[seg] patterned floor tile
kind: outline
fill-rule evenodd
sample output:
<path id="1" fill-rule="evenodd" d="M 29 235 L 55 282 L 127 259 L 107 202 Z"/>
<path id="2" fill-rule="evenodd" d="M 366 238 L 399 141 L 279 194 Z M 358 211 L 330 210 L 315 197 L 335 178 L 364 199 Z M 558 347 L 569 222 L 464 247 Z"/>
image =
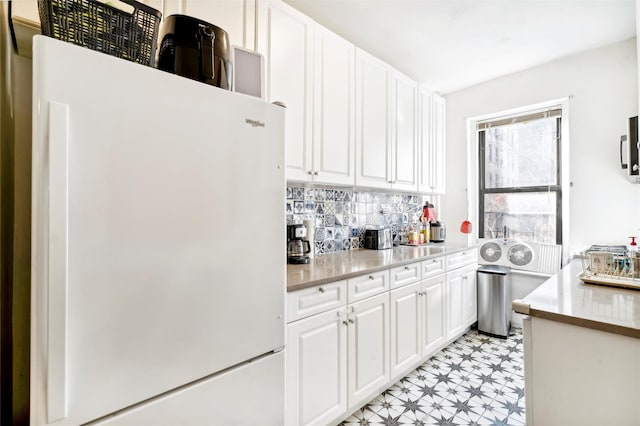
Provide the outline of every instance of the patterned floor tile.
<path id="1" fill-rule="evenodd" d="M 509 425 L 520 426 L 525 424 L 524 395 L 524 380 L 521 331 L 517 330 L 506 340 L 479 334 L 474 329 L 470 331 L 435 355 L 352 415 L 340 425 L 346 426 L 359 425 L 384 425 L 388 426 L 405 425 Z"/>

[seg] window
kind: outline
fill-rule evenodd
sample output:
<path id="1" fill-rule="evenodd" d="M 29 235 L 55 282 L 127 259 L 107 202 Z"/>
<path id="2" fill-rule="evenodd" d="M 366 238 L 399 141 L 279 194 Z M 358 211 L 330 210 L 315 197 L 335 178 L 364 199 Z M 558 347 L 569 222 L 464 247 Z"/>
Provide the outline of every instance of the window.
<path id="1" fill-rule="evenodd" d="M 562 244 L 562 198 L 561 175 L 561 108 L 558 107 L 497 120 L 478 122 L 478 139 L 480 144 L 479 161 L 479 238 L 508 238 L 555 244 Z"/>

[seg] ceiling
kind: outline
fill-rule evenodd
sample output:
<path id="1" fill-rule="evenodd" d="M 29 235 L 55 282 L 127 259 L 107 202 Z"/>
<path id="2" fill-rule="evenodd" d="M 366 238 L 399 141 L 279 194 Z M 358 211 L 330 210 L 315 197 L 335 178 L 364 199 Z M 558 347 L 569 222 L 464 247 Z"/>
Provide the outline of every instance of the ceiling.
<path id="1" fill-rule="evenodd" d="M 635 37 L 635 0 L 283 0 L 321 24 L 433 90 L 444 94 L 501 76 L 525 69 L 571 54 Z"/>

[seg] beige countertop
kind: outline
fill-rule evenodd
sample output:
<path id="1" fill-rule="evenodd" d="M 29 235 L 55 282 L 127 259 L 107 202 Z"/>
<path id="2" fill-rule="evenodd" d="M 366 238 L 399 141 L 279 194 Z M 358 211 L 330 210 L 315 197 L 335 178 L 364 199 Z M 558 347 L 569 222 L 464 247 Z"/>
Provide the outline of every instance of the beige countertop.
<path id="1" fill-rule="evenodd" d="M 575 259 L 522 300 L 513 301 L 513 308 L 516 312 L 532 316 L 618 334 L 632 337 L 640 338 L 640 290 L 625 289 L 594 284 L 586 284 L 577 277 L 582 271 L 582 265 L 580 259 Z"/>
<path id="2" fill-rule="evenodd" d="M 431 245 L 416 247 L 401 246 L 385 250 L 372 250 L 364 249 L 348 250 L 316 256 L 308 264 L 301 265 L 287 264 L 287 291 L 293 291 L 341 280 L 389 268 L 461 251 L 476 246 L 470 246 L 458 244 L 440 243 L 435 243 Z"/>

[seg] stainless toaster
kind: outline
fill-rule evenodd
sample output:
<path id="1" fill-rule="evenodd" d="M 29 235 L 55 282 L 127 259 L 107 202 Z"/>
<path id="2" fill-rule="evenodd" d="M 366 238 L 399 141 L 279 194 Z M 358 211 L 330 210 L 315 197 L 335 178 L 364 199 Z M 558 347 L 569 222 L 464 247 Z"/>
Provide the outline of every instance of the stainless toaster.
<path id="1" fill-rule="evenodd" d="M 391 229 L 387 228 L 381 229 L 366 229 L 364 236 L 364 248 L 371 249 L 379 250 L 384 249 L 389 249 L 393 247 L 393 241 L 392 236 Z"/>

